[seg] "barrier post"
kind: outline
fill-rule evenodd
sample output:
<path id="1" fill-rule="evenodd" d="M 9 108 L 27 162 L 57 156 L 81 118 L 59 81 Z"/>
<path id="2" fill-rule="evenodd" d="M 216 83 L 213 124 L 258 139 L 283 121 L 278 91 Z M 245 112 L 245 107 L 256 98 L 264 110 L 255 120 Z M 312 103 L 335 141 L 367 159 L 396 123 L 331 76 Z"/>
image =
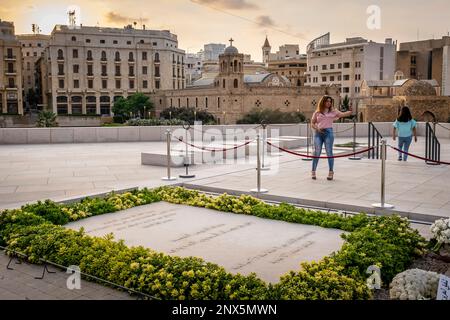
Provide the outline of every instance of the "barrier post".
<path id="1" fill-rule="evenodd" d="M 353 153 L 356 153 L 356 120 L 356 116 L 353 120 Z M 350 160 L 361 160 L 362 158 L 357 156 L 354 154 L 353 156 L 348 159 Z"/>
<path id="2" fill-rule="evenodd" d="M 270 169 L 270 167 L 265 165 L 265 155 L 267 148 L 266 146 L 267 142 L 267 124 L 263 121 L 262 120 L 261 125 L 263 129 L 262 149 L 262 163 L 261 170 L 264 171 L 269 171 Z"/>
<path id="3" fill-rule="evenodd" d="M 309 157 L 310 153 L 310 146 L 311 128 L 311 121 L 309 118 L 307 121 L 307 154 Z M 310 158 L 302 158 L 302 161 L 311 161 L 314 159 Z"/>
<path id="4" fill-rule="evenodd" d="M 188 123 L 186 124 L 184 124 L 183 127 L 185 130 L 185 155 L 184 162 L 185 170 L 186 170 L 184 175 L 179 175 L 180 178 L 185 179 L 195 178 L 195 175 L 191 174 L 189 174 L 189 170 L 190 162 L 191 157 L 189 156 L 188 145 L 188 133 L 190 128 L 190 124 Z"/>
<path id="5" fill-rule="evenodd" d="M 260 156 L 261 146 L 260 147 L 261 142 L 260 135 L 257 135 L 257 169 L 256 167 L 257 173 L 257 189 L 252 189 L 251 192 L 254 193 L 260 194 L 261 193 L 266 193 L 269 191 L 261 188 L 261 154 Z"/>
<path id="6" fill-rule="evenodd" d="M 171 140 L 172 136 L 170 128 L 169 130 L 168 128 L 166 132 L 167 142 L 167 176 L 162 178 L 163 181 L 173 181 L 177 180 L 177 178 L 171 176 Z"/>
<path id="7" fill-rule="evenodd" d="M 395 207 L 394 206 L 385 202 L 385 197 L 386 175 L 386 169 L 387 147 L 387 142 L 384 138 L 381 142 L 381 203 L 378 203 L 371 205 L 376 208 L 387 209 L 392 209 Z"/>

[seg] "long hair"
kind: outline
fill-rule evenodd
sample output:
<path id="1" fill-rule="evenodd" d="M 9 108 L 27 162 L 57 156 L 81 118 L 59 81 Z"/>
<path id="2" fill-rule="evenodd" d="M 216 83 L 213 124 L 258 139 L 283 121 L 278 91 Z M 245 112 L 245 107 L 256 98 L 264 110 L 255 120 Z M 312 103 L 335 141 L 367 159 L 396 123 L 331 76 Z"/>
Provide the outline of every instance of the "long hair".
<path id="1" fill-rule="evenodd" d="M 323 113 L 324 113 L 325 108 L 325 104 L 328 99 L 332 100 L 331 101 L 331 105 L 330 112 L 334 107 L 334 99 L 330 96 L 323 96 L 319 102 L 317 106 L 316 112 Z"/>
<path id="2" fill-rule="evenodd" d="M 412 120 L 412 116 L 410 110 L 408 106 L 403 106 L 405 107 L 402 107 L 401 111 L 397 119 L 400 122 L 408 122 Z"/>

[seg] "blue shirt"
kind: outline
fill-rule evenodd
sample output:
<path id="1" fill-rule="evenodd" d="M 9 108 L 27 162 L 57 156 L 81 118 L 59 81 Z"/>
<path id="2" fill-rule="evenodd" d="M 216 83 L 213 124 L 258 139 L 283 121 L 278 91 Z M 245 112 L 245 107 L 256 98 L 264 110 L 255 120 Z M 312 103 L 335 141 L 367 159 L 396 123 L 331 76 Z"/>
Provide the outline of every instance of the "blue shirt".
<path id="1" fill-rule="evenodd" d="M 398 137 L 411 137 L 413 134 L 413 128 L 415 128 L 417 124 L 415 120 L 413 120 L 406 122 L 399 122 L 397 119 L 393 125 L 397 130 L 398 132 Z"/>

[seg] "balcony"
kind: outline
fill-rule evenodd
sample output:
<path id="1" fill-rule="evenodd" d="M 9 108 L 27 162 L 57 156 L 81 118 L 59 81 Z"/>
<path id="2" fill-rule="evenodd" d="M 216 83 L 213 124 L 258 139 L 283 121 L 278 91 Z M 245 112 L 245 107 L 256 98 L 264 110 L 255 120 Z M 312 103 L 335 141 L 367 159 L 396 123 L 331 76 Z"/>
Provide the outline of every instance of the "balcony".
<path id="1" fill-rule="evenodd" d="M 100 59 L 102 63 L 106 63 L 107 62 L 107 58 L 102 58 Z"/>
<path id="2" fill-rule="evenodd" d="M 18 89 L 17 85 L 7 85 L 6 88 L 6 90 L 13 91 L 17 91 Z"/>
<path id="3" fill-rule="evenodd" d="M 87 57 L 87 59 L 85 60 L 89 61 L 93 61 L 93 57 Z"/>
<path id="4" fill-rule="evenodd" d="M 5 75 L 10 76 L 16 75 L 17 71 L 15 70 L 6 70 L 5 73 Z"/>
<path id="5" fill-rule="evenodd" d="M 58 56 L 57 59 L 58 62 L 63 61 L 64 61 L 64 57 L 62 56 Z"/>
<path id="6" fill-rule="evenodd" d="M 121 73 L 115 73 L 115 77 L 121 77 Z"/>
<path id="7" fill-rule="evenodd" d="M 58 72 L 57 76 L 60 77 L 66 76 L 65 75 L 65 73 L 63 72 Z"/>
<path id="8" fill-rule="evenodd" d="M 108 76 L 107 73 L 101 73 L 102 78 L 103 77 L 107 77 Z"/>
<path id="9" fill-rule="evenodd" d="M 161 77 L 159 73 L 156 73 L 155 76 L 156 78 L 160 78 Z"/>
<path id="10" fill-rule="evenodd" d="M 117 59 L 117 58 L 113 61 L 117 64 L 120 64 L 121 63 L 121 59 Z"/>
<path id="11" fill-rule="evenodd" d="M 133 59 L 128 59 L 128 63 L 133 64 L 135 63 L 135 60 Z"/>
<path id="12" fill-rule="evenodd" d="M 94 74 L 92 73 L 87 73 L 87 77 L 94 77 Z"/>
<path id="13" fill-rule="evenodd" d="M 131 73 L 127 76 L 130 77 L 135 77 L 135 74 L 133 73 Z"/>
<path id="14" fill-rule="evenodd" d="M 5 61 L 14 61 L 16 60 L 16 56 L 14 55 L 6 55 L 4 58 Z"/>
<path id="15" fill-rule="evenodd" d="M 161 62 L 160 59 L 158 59 L 153 62 L 159 64 Z"/>

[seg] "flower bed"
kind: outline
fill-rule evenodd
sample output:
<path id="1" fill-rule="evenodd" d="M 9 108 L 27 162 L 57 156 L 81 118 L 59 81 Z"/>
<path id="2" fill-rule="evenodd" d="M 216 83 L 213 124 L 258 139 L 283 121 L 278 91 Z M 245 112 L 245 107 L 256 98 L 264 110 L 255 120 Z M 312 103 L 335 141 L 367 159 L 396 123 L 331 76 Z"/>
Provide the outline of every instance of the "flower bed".
<path id="1" fill-rule="evenodd" d="M 28 255 L 31 262 L 37 262 L 42 258 L 64 265 L 79 265 L 82 271 L 144 293 L 164 299 L 346 299 L 369 299 L 372 295 L 366 284 L 366 268 L 374 264 L 381 268 L 383 282 L 388 284 L 396 274 L 404 270 L 425 245 L 416 230 L 412 230 L 406 220 L 397 216 L 385 217 L 369 217 L 363 214 L 346 217 L 341 215 L 302 209 L 286 204 L 272 206 L 250 196 L 233 197 L 225 194 L 218 197 L 207 196 L 198 192 L 181 188 L 164 187 L 151 190 L 145 189 L 119 194 L 111 194 L 103 199 L 85 199 L 80 202 L 68 205 L 47 201 L 24 206 L 20 209 L 3 211 L 0 215 L 0 243 Z M 251 215 L 262 218 L 341 229 L 352 233 L 343 236 L 345 241 L 341 250 L 317 262 L 303 263 L 301 271 L 293 271 L 282 277 L 278 284 L 267 284 L 254 274 L 247 276 L 229 274 L 224 268 L 197 258 L 172 257 L 141 247 L 128 247 L 121 241 L 115 242 L 112 235 L 102 238 L 87 236 L 82 229 L 78 232 L 66 229 L 62 225 L 92 216 L 118 211 L 159 201 L 208 208 L 223 212 Z"/>

